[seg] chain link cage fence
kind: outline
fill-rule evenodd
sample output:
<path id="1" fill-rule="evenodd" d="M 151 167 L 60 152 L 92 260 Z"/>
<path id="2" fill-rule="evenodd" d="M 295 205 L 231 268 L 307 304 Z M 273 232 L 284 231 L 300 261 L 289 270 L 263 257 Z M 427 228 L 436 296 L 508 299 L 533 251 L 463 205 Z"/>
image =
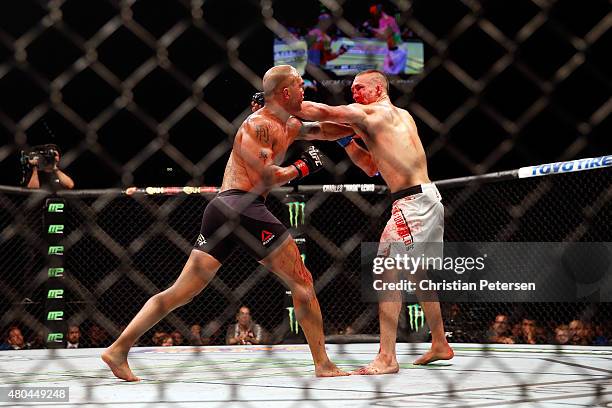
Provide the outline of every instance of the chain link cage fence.
<path id="1" fill-rule="evenodd" d="M 94 341 L 93 346 L 104 346 L 118 335 L 149 297 L 170 286 L 176 278 L 195 242 L 203 209 L 214 194 L 188 188 L 149 188 L 127 194 L 120 191 L 63 193 L 57 198 L 64 221 L 45 220 L 54 205 L 44 193 L 30 194 L 5 191 L 1 196 L 2 248 L 0 262 L 7 273 L 2 284 L 3 298 L 2 327 L 22 326 L 28 339 L 49 337 L 48 313 L 59 308 L 50 307 L 50 272 L 58 268 L 49 249 L 61 245 L 63 282 L 61 294 L 63 321 L 82 328 L 84 342 Z M 491 182 L 453 180 L 439 183 L 446 207 L 446 241 L 453 242 L 595 242 L 606 241 L 612 234 L 612 180 L 609 168 L 530 179 L 515 179 Z M 371 185 L 329 185 L 306 187 L 298 194 L 289 189 L 278 190 L 268 199 L 268 206 L 279 219 L 291 226 L 306 263 L 313 274 L 315 286 L 324 315 L 326 334 L 378 334 L 377 306 L 360 300 L 360 243 L 366 241 L 377 242 L 389 214 L 390 201 L 384 187 Z M 254 319 L 269 333 L 266 343 L 300 341 L 300 328 L 292 321 L 291 304 L 285 286 L 238 247 L 208 288 L 192 302 L 176 311 L 142 338 L 140 344 L 152 346 L 154 333 L 179 331 L 188 345 L 192 325 L 201 325 L 205 344 L 225 344 L 225 334 L 241 305 L 249 305 Z M 487 343 L 489 330 L 497 315 L 506 315 L 510 325 L 520 325 L 523 319 L 534 320 L 539 330 L 538 344 L 555 343 L 555 329 L 576 319 L 588 327 L 570 344 L 609 344 L 612 310 L 609 303 L 461 303 L 445 305 L 446 326 L 453 341 Z M 421 310 L 408 307 L 399 335 L 403 340 L 427 339 L 414 324 Z M 61 234 L 53 234 L 52 225 L 62 225 Z M 61 242 L 49 242 L 48 236 L 61 236 Z M 521 332 L 516 329 L 515 341 L 522 341 Z"/>
<path id="2" fill-rule="evenodd" d="M 512 6 L 494 1 L 456 0 L 444 2 L 398 0 L 374 2 L 351 0 L 301 1 L 298 13 L 291 2 L 240 0 L 240 6 L 218 0 L 163 0 L 155 3 L 131 0 L 96 0 L 85 3 L 75 0 L 25 0 L 3 7 L 0 17 L 0 175 L 2 184 L 15 185 L 21 177 L 18 152 L 34 145 L 54 142 L 63 150 L 62 167 L 75 179 L 77 188 L 101 188 L 137 185 L 219 185 L 235 131 L 247 114 L 250 95 L 261 88 L 261 74 L 273 64 L 273 42 L 305 37 L 322 13 L 330 16 L 328 34 L 333 41 L 363 36 L 371 5 L 380 3 L 387 14 L 396 17 L 402 43 L 423 44 L 415 74 L 395 76 L 391 82 L 391 100 L 413 114 L 427 152 L 432 180 L 511 169 L 524 165 L 602 155 L 609 147 L 610 89 L 609 62 L 606 44 L 609 40 L 611 19 L 607 0 L 593 0 L 580 5 L 580 14 L 573 2 L 565 0 L 517 0 Z M 309 82 L 307 97 L 333 104 L 350 102 L 346 76 L 308 63 L 304 76 Z M 313 185 L 329 182 L 363 182 L 364 175 L 347 163 L 337 171 L 312 178 Z M 347 158 L 338 150 L 328 149 L 337 163 Z"/>
<path id="3" fill-rule="evenodd" d="M 0 6 L 0 183 L 14 186 L 22 176 L 19 153 L 38 144 L 55 143 L 62 149 L 61 167 L 75 180 L 78 189 L 104 188 L 61 193 L 56 196 L 9 187 L 0 188 L 1 329 L 19 326 L 33 347 L 64 346 L 68 325 L 79 325 L 85 345 L 103 347 L 115 338 L 147 298 L 172 284 L 195 241 L 203 209 L 216 192 L 198 186 L 219 185 L 236 130 L 249 113 L 249 96 L 261 88 L 261 76 L 273 63 L 273 44 L 289 44 L 306 36 L 324 14 L 329 18 L 328 36 L 335 42 L 362 37 L 371 7 L 378 4 L 397 21 L 401 43 L 422 44 L 422 57 L 413 72 L 392 77 L 390 95 L 395 104 L 410 111 L 417 123 L 433 180 L 484 174 L 534 164 L 609 154 L 610 88 L 609 40 L 612 17 L 606 0 L 577 3 L 566 0 L 515 0 L 511 4 L 489 0 L 396 0 L 390 1 L 324 0 L 299 3 L 267 0 L 161 0 L 154 2 L 130 0 L 23 0 Z M 379 332 L 376 305 L 359 302 L 359 243 L 378 240 L 389 213 L 390 201 L 384 187 L 350 190 L 372 181 L 355 168 L 337 146 L 324 145 L 331 165 L 307 181 L 313 185 L 277 190 L 268 198 L 269 209 L 287 225 L 291 225 L 313 276 L 327 335 L 339 334 L 338 341 L 377 341 L 371 335 Z M 468 179 L 438 183 L 446 204 L 445 237 L 446 241 L 587 242 L 610 241 L 612 188 L 609 168 L 528 179 Z M 181 332 L 186 344 L 222 344 L 240 305 L 249 305 L 254 319 L 266 329 L 268 343 L 304 341 L 284 286 L 238 248 L 203 294 L 162 321 L 140 340 L 140 345 L 152 344 L 155 332 Z M 507 316 L 507 334 L 521 342 L 521 324 L 533 320 L 538 327 L 538 343 L 555 343 L 555 329 L 579 321 L 575 344 L 609 344 L 612 313 L 609 303 L 507 303 L 443 304 L 445 326 L 453 342 L 488 342 L 492 324 L 500 315 Z M 307 98 L 333 104 L 350 103 L 347 76 L 309 62 L 304 71 Z M 428 335 L 419 306 L 409 304 L 402 315 L 399 332 L 401 341 L 427 341 Z M 202 326 L 202 336 L 194 343 L 190 335 L 193 324 Z M 175 190 L 159 187 L 125 189 L 130 186 L 191 186 Z M 325 183 L 353 183 L 346 187 L 320 187 Z"/>

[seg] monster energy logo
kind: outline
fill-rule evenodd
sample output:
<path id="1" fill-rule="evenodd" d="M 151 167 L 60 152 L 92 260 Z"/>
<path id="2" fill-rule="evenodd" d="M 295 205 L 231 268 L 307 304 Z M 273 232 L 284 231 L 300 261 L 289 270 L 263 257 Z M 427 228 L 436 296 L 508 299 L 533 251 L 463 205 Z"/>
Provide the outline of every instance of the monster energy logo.
<path id="1" fill-rule="evenodd" d="M 48 292 L 48 299 L 62 299 L 63 297 L 64 290 L 62 289 L 50 289 Z"/>
<path id="2" fill-rule="evenodd" d="M 407 306 L 409 312 L 410 326 L 411 329 L 417 331 L 424 326 L 425 321 L 425 317 L 424 313 L 419 304 L 413 304 Z M 419 322 L 419 317 L 420 319 L 420 325 Z"/>
<path id="3" fill-rule="evenodd" d="M 63 234 L 64 226 L 65 225 L 57 224 L 52 224 L 54 225 L 49 225 L 48 229 L 48 233 L 51 234 Z"/>
<path id="4" fill-rule="evenodd" d="M 49 268 L 48 271 L 48 277 L 63 277 L 64 269 L 65 268 Z"/>
<path id="5" fill-rule="evenodd" d="M 305 202 L 290 202 L 286 204 L 289 208 L 290 222 L 291 227 L 296 228 L 300 225 L 304 225 L 304 220 Z"/>
<path id="6" fill-rule="evenodd" d="M 63 340 L 63 333 L 49 333 L 47 338 L 47 342 L 62 342 Z"/>
<path id="7" fill-rule="evenodd" d="M 50 203 L 48 207 L 48 212 L 52 212 L 59 213 L 63 212 L 64 204 L 62 203 Z"/>
<path id="8" fill-rule="evenodd" d="M 64 247 L 65 246 L 49 246 L 48 251 L 48 255 L 63 255 Z"/>
<path id="9" fill-rule="evenodd" d="M 287 307 L 286 309 L 288 310 L 289 316 L 290 329 L 292 333 L 298 334 L 299 332 L 299 324 L 295 316 L 295 314 L 294 307 Z"/>
<path id="10" fill-rule="evenodd" d="M 54 320 L 63 320 L 63 316 L 64 312 L 62 311 L 49 311 L 48 314 L 47 320 L 51 321 Z"/>

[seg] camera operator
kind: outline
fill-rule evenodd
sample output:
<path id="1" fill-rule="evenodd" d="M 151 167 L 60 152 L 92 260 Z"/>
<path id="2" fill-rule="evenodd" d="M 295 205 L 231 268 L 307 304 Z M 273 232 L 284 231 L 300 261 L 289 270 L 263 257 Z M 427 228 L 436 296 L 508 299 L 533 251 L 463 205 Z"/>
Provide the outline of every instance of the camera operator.
<path id="1" fill-rule="evenodd" d="M 64 189 L 74 189 L 74 182 L 69 176 L 59 169 L 58 165 L 60 160 L 60 150 L 56 145 L 48 144 L 47 145 L 35 146 L 31 148 L 29 152 L 22 152 L 22 164 L 24 167 L 24 179 L 23 181 L 27 188 L 32 189 L 37 189 L 42 188 L 54 191 Z"/>

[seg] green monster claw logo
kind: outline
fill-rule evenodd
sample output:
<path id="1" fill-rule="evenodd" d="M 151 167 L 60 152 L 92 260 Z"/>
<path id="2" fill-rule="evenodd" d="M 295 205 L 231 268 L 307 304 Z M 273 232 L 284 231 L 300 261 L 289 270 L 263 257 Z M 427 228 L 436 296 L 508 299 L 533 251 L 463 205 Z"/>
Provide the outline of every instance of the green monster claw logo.
<path id="1" fill-rule="evenodd" d="M 305 202 L 290 202 L 286 204 L 289 208 L 290 222 L 291 227 L 296 228 L 300 225 L 304 225 L 304 220 Z"/>
<path id="2" fill-rule="evenodd" d="M 411 329 L 417 331 L 424 326 L 425 322 L 425 317 L 424 313 L 419 304 L 413 304 L 407 306 L 409 312 L 410 326 Z M 420 319 L 420 325 L 419 322 L 419 317 Z"/>
<path id="3" fill-rule="evenodd" d="M 294 307 L 289 307 L 285 308 L 288 310 L 289 315 L 290 329 L 292 333 L 298 334 L 299 332 L 299 324 L 296 318 L 295 319 L 295 314 Z"/>

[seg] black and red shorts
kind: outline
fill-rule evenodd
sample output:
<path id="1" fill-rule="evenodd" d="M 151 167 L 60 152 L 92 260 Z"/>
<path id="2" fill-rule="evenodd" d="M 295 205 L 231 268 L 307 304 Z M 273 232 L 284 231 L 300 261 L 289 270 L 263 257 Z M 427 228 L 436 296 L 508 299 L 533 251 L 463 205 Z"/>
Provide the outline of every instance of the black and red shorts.
<path id="1" fill-rule="evenodd" d="M 227 190 L 218 194 L 206 207 L 203 214 L 200 234 L 193 248 L 209 254 L 223 264 L 237 244 L 241 245 L 253 256 L 258 260 L 263 259 L 284 242 L 289 233 L 286 228 L 266 207 L 264 197 L 240 190 Z"/>

